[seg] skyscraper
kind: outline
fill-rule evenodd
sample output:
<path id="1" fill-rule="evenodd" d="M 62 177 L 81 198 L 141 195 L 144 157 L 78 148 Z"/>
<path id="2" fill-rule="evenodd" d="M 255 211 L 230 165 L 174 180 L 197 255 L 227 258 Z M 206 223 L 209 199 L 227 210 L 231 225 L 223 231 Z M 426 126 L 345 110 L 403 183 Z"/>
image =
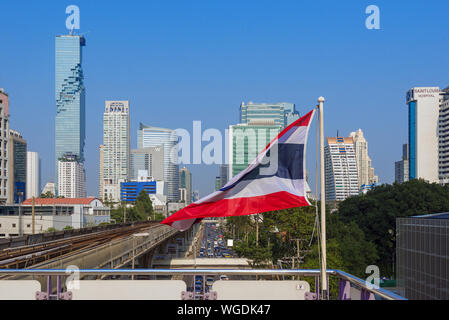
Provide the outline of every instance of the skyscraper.
<path id="1" fill-rule="evenodd" d="M 246 168 L 277 134 L 284 128 L 273 120 L 260 120 L 253 120 L 246 124 L 231 125 L 229 128 L 229 137 L 228 141 L 229 145 L 228 163 L 229 167 L 229 178 L 231 178 Z"/>
<path id="2" fill-rule="evenodd" d="M 408 105 L 409 119 L 408 123 L 409 131 L 409 179 L 421 178 L 431 182 L 439 182 L 439 120 L 440 98 L 440 91 L 439 87 L 416 87 L 408 90 L 406 101 Z"/>
<path id="3" fill-rule="evenodd" d="M 409 151 L 408 144 L 404 144 L 403 147 L 403 151 L 402 160 L 395 162 L 395 182 L 401 183 L 405 182 L 409 180 L 409 164 L 408 155 Z"/>
<path id="4" fill-rule="evenodd" d="M 294 104 L 290 103 L 257 103 L 249 102 L 246 106 L 243 101 L 240 106 L 240 124 L 248 124 L 254 120 L 272 120 L 276 124 L 281 126 L 284 128 L 299 118 L 299 114 L 296 110 Z"/>
<path id="5" fill-rule="evenodd" d="M 86 193 L 85 172 L 83 163 L 79 161 L 78 156 L 66 153 L 58 162 L 58 177 L 59 181 L 58 188 L 58 195 L 67 198 L 82 198 L 86 197 Z"/>
<path id="6" fill-rule="evenodd" d="M 102 182 L 103 189 L 102 194 L 105 199 L 116 202 L 120 201 L 120 182 L 129 179 L 129 162 L 130 146 L 129 123 L 129 101 L 106 101 L 103 122 L 103 178 Z"/>
<path id="7" fill-rule="evenodd" d="M 355 132 L 351 132 L 349 137 L 352 137 L 354 141 L 354 146 L 356 155 L 358 175 L 359 187 L 362 185 L 369 185 L 378 182 L 378 177 L 374 175 L 374 169 L 372 166 L 372 162 L 368 154 L 368 143 L 365 138 L 362 130 L 359 129 Z"/>
<path id="8" fill-rule="evenodd" d="M 80 162 L 84 163 L 85 127 L 85 90 L 83 82 L 82 57 L 82 47 L 85 46 L 85 37 L 77 35 L 61 35 L 56 37 L 55 44 L 55 91 L 56 107 L 55 130 L 55 165 L 56 177 L 55 182 L 57 187 L 58 181 L 58 160 L 67 153 L 77 156 Z"/>
<path id="9" fill-rule="evenodd" d="M 27 198 L 38 197 L 40 196 L 41 186 L 41 164 L 38 153 L 29 151 L 27 153 L 27 167 L 26 190 L 26 194 Z"/>
<path id="10" fill-rule="evenodd" d="M 344 200 L 348 197 L 358 195 L 360 190 L 358 175 L 356 154 L 354 146 L 354 141 L 352 137 L 329 137 L 327 140 L 327 144 L 325 147 L 325 180 L 326 200 L 333 201 L 340 201 Z"/>
<path id="11" fill-rule="evenodd" d="M 8 151 L 9 129 L 9 97 L 7 93 L 0 87 L 0 204 L 5 204 L 7 200 L 8 194 L 8 172 L 7 168 L 8 162 Z"/>
<path id="12" fill-rule="evenodd" d="M 229 173 L 229 166 L 226 164 L 222 164 L 221 166 L 220 164 L 219 170 L 220 174 L 219 179 L 220 177 L 220 181 L 219 183 L 220 187 L 219 190 L 221 188 L 228 182 L 229 178 L 228 179 Z"/>
<path id="13" fill-rule="evenodd" d="M 25 200 L 27 196 L 26 192 L 27 172 L 27 142 L 25 141 L 20 133 L 14 130 L 9 130 L 8 153 L 8 196 L 7 203 L 20 203 Z"/>
<path id="14" fill-rule="evenodd" d="M 179 187 L 180 189 L 184 189 L 186 190 L 185 201 L 186 205 L 188 205 L 193 202 L 192 201 L 192 181 L 191 172 L 185 167 L 184 167 L 179 170 Z"/>
<path id="15" fill-rule="evenodd" d="M 179 192 L 178 151 L 177 147 L 178 137 L 174 130 L 150 126 L 146 126 L 140 123 L 137 139 L 138 148 L 142 148 L 162 146 L 163 150 L 164 164 L 164 180 L 167 186 L 167 195 L 168 201 L 173 202 L 179 201 Z"/>

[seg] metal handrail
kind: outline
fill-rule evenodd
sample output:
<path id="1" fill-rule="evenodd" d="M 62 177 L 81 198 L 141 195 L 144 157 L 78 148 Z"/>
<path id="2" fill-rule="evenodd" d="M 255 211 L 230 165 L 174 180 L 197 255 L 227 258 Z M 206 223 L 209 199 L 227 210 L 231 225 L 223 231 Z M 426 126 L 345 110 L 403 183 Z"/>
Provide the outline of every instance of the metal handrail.
<path id="1" fill-rule="evenodd" d="M 226 269 L 79 269 L 66 269 L 0 269 L 0 276 L 7 275 L 60 276 L 65 276 L 70 274 L 76 272 L 84 276 L 89 275 L 93 276 L 116 275 L 126 275 L 130 276 L 147 275 L 173 275 L 177 274 L 188 275 L 220 275 L 224 274 L 229 275 L 274 275 L 293 276 L 297 275 L 304 276 L 311 276 L 315 277 L 320 276 L 320 270 L 316 269 L 250 269 L 246 270 Z M 336 276 L 349 282 L 356 286 L 381 297 L 388 300 L 408 300 L 399 295 L 379 287 L 374 286 L 359 278 L 340 270 L 327 269 L 327 276 Z"/>

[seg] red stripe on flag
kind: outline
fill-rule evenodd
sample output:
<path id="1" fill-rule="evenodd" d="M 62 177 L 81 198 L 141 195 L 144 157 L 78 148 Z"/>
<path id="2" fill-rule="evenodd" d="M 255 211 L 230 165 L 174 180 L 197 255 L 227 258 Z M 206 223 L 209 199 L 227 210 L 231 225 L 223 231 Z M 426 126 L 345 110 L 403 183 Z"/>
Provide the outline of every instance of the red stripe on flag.
<path id="1" fill-rule="evenodd" d="M 304 206 L 310 206 L 306 198 L 294 195 L 285 191 L 282 191 L 261 196 L 242 198 L 228 199 L 224 199 L 214 202 L 207 202 L 198 204 L 193 203 L 170 216 L 163 221 L 162 224 L 170 225 L 175 221 L 189 219 L 212 217 L 222 217 L 248 215 L 253 214 Z"/>

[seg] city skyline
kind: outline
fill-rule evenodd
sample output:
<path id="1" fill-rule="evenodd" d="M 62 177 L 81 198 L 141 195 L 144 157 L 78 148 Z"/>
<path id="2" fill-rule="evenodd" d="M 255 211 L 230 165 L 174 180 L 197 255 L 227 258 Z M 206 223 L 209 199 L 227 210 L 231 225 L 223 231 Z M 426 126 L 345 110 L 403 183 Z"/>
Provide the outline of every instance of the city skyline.
<path id="1" fill-rule="evenodd" d="M 211 25 L 210 31 L 202 30 L 197 37 L 189 38 L 188 33 L 202 25 L 182 17 L 182 11 L 189 7 L 190 14 L 195 15 L 195 5 L 180 4 L 178 9 L 170 10 L 162 5 L 147 4 L 156 20 L 145 30 L 139 30 L 141 14 L 124 9 L 125 13 L 134 18 L 130 26 L 121 31 L 111 30 L 92 16 L 93 5 L 79 0 L 82 20 L 80 33 L 92 30 L 86 36 L 90 48 L 84 53 L 83 67 L 86 89 L 86 171 L 89 195 L 98 195 L 98 147 L 101 143 L 101 111 L 104 100 L 113 98 L 130 100 L 136 110 L 131 116 L 131 132 L 135 132 L 139 120 L 160 127 L 190 129 L 192 120 L 202 120 L 205 127 L 223 130 L 230 124 L 238 123 L 238 111 L 236 107 L 241 101 L 258 101 L 270 103 L 288 101 L 295 104 L 302 115 L 320 94 L 328 100 L 325 136 L 333 136 L 335 131 L 348 132 L 356 126 L 362 128 L 370 144 L 370 154 L 380 181 L 390 183 L 394 181 L 394 162 L 401 157 L 400 147 L 407 139 L 407 109 L 404 103 L 404 91 L 416 86 L 445 86 L 443 71 L 448 63 L 443 53 L 446 44 L 443 40 L 445 21 L 442 10 L 449 5 L 442 1 L 438 10 L 414 3 L 407 6 L 411 13 L 426 12 L 424 20 L 414 25 L 401 15 L 401 5 L 378 1 L 382 11 L 382 31 L 369 31 L 364 28 L 363 5 L 327 4 L 328 8 L 334 15 L 312 29 L 306 25 L 319 14 L 319 4 L 309 4 L 300 10 L 297 4 L 291 2 L 285 7 L 267 7 L 260 11 L 253 11 L 247 4 L 239 4 L 240 11 L 232 19 L 230 28 L 222 28 L 223 19 L 212 24 L 222 6 L 218 4 L 208 4 L 205 18 Z M 42 16 L 44 21 L 40 30 L 31 30 L 30 44 L 36 50 L 19 50 L 26 44 L 16 35 L 29 25 L 27 20 L 36 5 L 30 4 L 30 12 L 16 9 L 16 4 L 8 3 L 6 7 L 12 14 L 0 22 L 15 25 L 15 29 L 4 27 L 6 40 L 10 45 L 11 52 L 21 52 L 18 57 L 7 52 L 0 53 L 2 61 L 6 61 L 0 73 L 0 84 L 10 96 L 12 127 L 21 132 L 32 150 L 38 151 L 42 156 L 42 182 L 55 181 L 54 152 L 50 143 L 53 139 L 54 100 L 52 93 L 54 72 L 52 68 L 55 36 L 64 33 L 65 5 L 43 4 Z M 204 195 L 212 191 L 218 166 L 187 165 L 194 177 L 193 188 Z M 274 15 L 288 14 L 279 25 L 258 23 L 250 27 L 246 21 L 247 16 L 268 17 L 270 9 Z M 119 48 L 115 52 L 105 51 L 118 40 L 130 50 L 120 65 L 111 64 L 125 51 Z M 263 54 L 255 54 L 250 48 L 266 43 L 287 46 L 281 53 L 267 47 Z M 162 30 L 156 24 L 170 13 L 180 18 L 172 28 Z M 405 58 L 402 54 L 414 37 L 425 35 L 420 46 Z M 319 35 L 328 43 L 326 51 L 297 49 L 318 47 L 314 37 Z M 111 3 L 109 13 L 113 17 L 122 13 L 116 5 Z M 213 38 L 209 44 L 201 41 L 212 32 L 218 32 L 218 39 Z M 431 53 L 424 50 L 426 45 L 437 45 L 442 49 Z M 179 53 L 169 50 L 185 45 L 187 40 L 194 41 Z M 378 59 L 386 47 L 390 47 L 388 59 Z M 27 64 L 21 67 L 20 61 L 39 61 L 40 66 Z M 248 75 L 246 80 L 235 80 L 235 72 Z M 312 156 L 308 161 L 310 176 L 314 176 Z M 382 130 L 372 120 L 381 116 Z M 144 35 L 145 44 L 136 41 L 138 35 Z M 238 53 L 232 53 L 235 45 L 244 48 Z M 136 147 L 134 135 L 131 135 L 131 148 Z M 273 77 L 283 77 L 277 84 L 273 84 Z M 124 80 L 135 78 L 134 87 Z M 25 23 L 19 26 L 11 22 L 15 19 Z M 176 96 L 167 99 L 169 92 L 177 92 Z M 45 125 L 40 131 L 33 122 Z M 19 116 L 25 113 L 30 114 L 29 120 Z M 416 61 L 427 61 L 426 65 L 416 65 Z M 228 93 L 221 92 L 224 85 L 228 85 Z M 263 40 L 255 35 L 265 31 Z M 228 39 L 224 46 L 219 44 L 222 38 Z M 225 10 L 235 10 L 236 2 Z M 212 58 L 207 58 L 200 50 L 204 50 Z M 131 30 L 138 31 L 136 35 L 129 36 Z M 392 142 L 386 146 L 382 143 L 387 139 Z M 348 80 L 339 81 L 341 74 Z M 344 32 L 345 40 L 337 34 Z M 223 61 L 223 67 L 218 65 L 217 61 Z M 340 42 L 337 47 L 333 37 Z M 162 17 L 156 18 L 156 10 Z M 315 138 L 311 135 L 311 147 Z M 385 71 L 391 76 L 384 78 Z M 414 72 L 409 73 L 412 64 Z M 36 81 L 38 76 L 44 81 Z M 257 70 L 262 63 L 264 68 Z M 209 70 L 213 65 L 215 72 Z"/>

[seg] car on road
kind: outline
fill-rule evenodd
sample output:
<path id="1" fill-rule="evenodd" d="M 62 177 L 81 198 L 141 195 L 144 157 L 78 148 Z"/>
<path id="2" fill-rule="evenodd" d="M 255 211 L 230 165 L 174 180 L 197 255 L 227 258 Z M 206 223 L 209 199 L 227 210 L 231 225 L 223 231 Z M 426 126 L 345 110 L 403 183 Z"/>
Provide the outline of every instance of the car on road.
<path id="1" fill-rule="evenodd" d="M 211 286 L 213 285 L 214 281 L 214 280 L 213 276 L 208 276 L 206 281 L 206 285 Z"/>
<path id="2" fill-rule="evenodd" d="M 220 280 L 228 280 L 230 279 L 226 276 L 228 275 L 221 275 L 220 278 Z"/>

